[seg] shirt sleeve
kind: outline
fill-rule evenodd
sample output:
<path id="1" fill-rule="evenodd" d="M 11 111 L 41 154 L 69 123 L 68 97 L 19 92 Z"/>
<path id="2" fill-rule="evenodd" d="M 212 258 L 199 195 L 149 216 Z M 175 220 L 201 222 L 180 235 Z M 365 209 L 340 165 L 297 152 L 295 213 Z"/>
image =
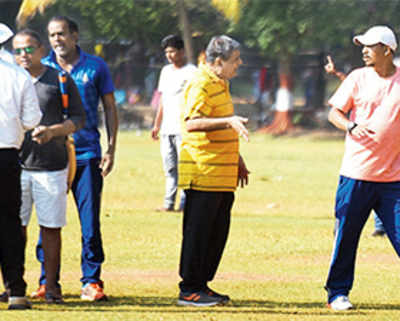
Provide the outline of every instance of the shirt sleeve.
<path id="1" fill-rule="evenodd" d="M 78 89 L 71 77 L 67 75 L 67 89 L 69 101 L 68 112 L 68 118 L 73 122 L 75 126 L 77 131 L 83 128 L 85 124 L 86 115 Z"/>
<path id="2" fill-rule="evenodd" d="M 186 103 L 185 107 L 184 120 L 192 119 L 197 118 L 209 117 L 212 111 L 211 106 L 209 102 L 209 94 L 204 86 L 194 84 L 187 88 Z"/>
<path id="3" fill-rule="evenodd" d="M 99 57 L 100 65 L 98 77 L 98 83 L 97 85 L 99 89 L 100 96 L 103 96 L 110 93 L 114 92 L 114 87 L 110 71 L 106 63 L 100 58 Z"/>
<path id="4" fill-rule="evenodd" d="M 24 130 L 28 130 L 33 128 L 38 125 L 42 117 L 42 113 L 40 109 L 37 95 L 33 84 L 30 78 L 26 77 L 23 84 L 23 91 L 21 111 L 21 120 Z"/>
<path id="5" fill-rule="evenodd" d="M 353 98 L 357 90 L 357 72 L 354 71 L 348 75 L 330 99 L 329 98 L 328 104 L 335 108 L 342 110 L 345 113 L 349 112 L 353 107 Z"/>

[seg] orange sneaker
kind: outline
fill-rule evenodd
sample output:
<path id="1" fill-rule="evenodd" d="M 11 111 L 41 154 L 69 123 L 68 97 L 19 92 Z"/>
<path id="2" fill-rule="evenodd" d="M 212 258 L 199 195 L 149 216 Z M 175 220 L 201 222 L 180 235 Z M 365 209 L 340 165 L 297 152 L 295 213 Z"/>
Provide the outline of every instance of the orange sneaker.
<path id="1" fill-rule="evenodd" d="M 39 286 L 39 287 L 36 291 L 32 292 L 30 297 L 33 299 L 44 299 L 45 297 L 46 292 L 46 288 L 45 284 L 43 284 Z"/>
<path id="2" fill-rule="evenodd" d="M 104 294 L 103 289 L 103 283 L 104 282 L 100 281 L 96 283 L 88 283 L 83 286 L 81 292 L 81 299 L 87 301 L 106 301 L 108 297 Z"/>

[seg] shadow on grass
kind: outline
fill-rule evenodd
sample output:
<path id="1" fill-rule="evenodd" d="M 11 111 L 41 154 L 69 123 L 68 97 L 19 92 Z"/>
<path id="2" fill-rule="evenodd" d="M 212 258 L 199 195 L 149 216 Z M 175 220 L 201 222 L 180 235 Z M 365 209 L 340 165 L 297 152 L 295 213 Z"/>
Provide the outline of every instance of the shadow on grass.
<path id="1" fill-rule="evenodd" d="M 266 300 L 232 300 L 228 305 L 201 308 L 189 307 L 181 307 L 176 304 L 177 297 L 145 297 L 133 296 L 109 297 L 109 300 L 95 303 L 82 301 L 78 295 L 64 295 L 65 303 L 61 305 L 49 305 L 42 301 L 33 301 L 33 307 L 42 310 L 89 312 L 95 311 L 99 312 L 140 313 L 197 313 L 200 311 L 206 311 L 212 313 L 253 314 L 268 314 L 301 315 L 367 315 L 369 310 L 400 310 L 400 304 L 366 304 L 356 305 L 356 309 L 350 311 L 340 312 L 334 312 L 326 308 L 324 303 L 320 302 L 282 302 Z"/>

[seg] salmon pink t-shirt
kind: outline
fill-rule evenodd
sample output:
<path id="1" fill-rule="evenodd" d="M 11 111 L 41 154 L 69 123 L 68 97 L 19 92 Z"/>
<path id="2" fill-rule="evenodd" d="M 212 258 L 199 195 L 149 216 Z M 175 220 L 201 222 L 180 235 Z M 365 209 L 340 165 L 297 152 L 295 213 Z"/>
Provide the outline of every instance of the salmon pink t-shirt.
<path id="1" fill-rule="evenodd" d="M 349 118 L 358 124 L 363 125 L 374 132 L 363 138 L 359 138 L 346 134 L 345 151 L 340 171 L 341 175 L 355 179 L 377 182 L 389 182 L 400 181 L 400 68 L 396 70 L 395 74 L 387 78 L 380 77 L 371 66 L 354 70 L 344 81 L 328 102 L 331 106 L 350 114 Z"/>

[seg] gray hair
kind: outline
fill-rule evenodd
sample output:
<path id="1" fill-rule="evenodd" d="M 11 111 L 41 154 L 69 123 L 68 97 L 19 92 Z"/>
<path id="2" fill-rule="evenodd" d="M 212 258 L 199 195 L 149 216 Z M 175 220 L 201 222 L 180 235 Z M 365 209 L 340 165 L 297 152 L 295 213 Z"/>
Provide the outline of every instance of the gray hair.
<path id="1" fill-rule="evenodd" d="M 216 36 L 212 38 L 207 47 L 206 52 L 206 62 L 214 63 L 217 57 L 221 57 L 225 61 L 231 57 L 233 51 L 240 49 L 240 43 L 233 39 L 225 35 L 219 35 L 221 36 Z"/>

